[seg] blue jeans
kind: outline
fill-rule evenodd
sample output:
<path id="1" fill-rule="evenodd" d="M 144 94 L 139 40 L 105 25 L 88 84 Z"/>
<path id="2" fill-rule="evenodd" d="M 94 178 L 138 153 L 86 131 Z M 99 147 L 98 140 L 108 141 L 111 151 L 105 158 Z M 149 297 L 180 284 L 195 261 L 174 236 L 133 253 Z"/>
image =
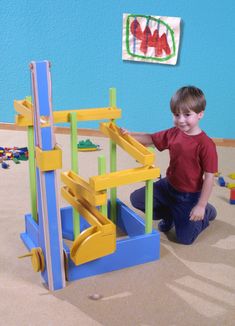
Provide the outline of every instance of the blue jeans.
<path id="1" fill-rule="evenodd" d="M 199 221 L 189 221 L 189 215 L 192 209 L 197 203 L 200 196 L 200 192 L 193 193 L 181 192 L 173 188 L 166 178 L 163 178 L 153 184 L 153 218 L 158 220 L 163 219 L 169 222 L 173 221 L 175 226 L 176 237 L 178 242 L 184 244 L 191 244 L 197 237 L 209 224 L 209 217 L 206 209 L 206 212 L 203 220 Z M 130 199 L 133 206 L 141 211 L 145 212 L 145 187 L 136 190 L 131 194 Z"/>

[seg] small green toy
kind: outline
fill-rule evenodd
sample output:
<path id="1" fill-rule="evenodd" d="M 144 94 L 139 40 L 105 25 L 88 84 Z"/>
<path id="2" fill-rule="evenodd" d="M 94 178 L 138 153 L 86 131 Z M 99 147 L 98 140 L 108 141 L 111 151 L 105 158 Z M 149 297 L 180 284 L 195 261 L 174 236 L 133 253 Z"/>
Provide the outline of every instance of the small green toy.
<path id="1" fill-rule="evenodd" d="M 93 143 L 92 142 L 90 139 L 88 139 L 80 141 L 77 145 L 78 151 L 95 151 L 100 149 L 100 146 Z"/>

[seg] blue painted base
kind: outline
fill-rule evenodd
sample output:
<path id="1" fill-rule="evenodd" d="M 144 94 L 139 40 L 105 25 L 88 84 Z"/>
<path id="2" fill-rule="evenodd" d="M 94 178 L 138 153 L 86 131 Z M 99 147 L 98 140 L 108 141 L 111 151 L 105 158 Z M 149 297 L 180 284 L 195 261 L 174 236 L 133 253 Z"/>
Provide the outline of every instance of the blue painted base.
<path id="1" fill-rule="evenodd" d="M 120 200 L 117 203 L 117 226 L 127 235 L 117 240 L 116 249 L 114 253 L 78 266 L 76 266 L 70 258 L 70 251 L 67 245 L 64 242 L 64 250 L 68 259 L 67 277 L 68 281 L 72 281 L 78 279 L 100 274 L 141 264 L 142 264 L 160 259 L 160 235 L 158 231 L 154 230 L 149 234 L 145 234 L 145 225 L 143 219 L 141 218 L 124 204 Z M 25 215 L 26 232 L 21 234 L 21 238 L 28 249 L 39 246 L 38 240 L 39 238 L 39 232 L 37 223 L 35 223 L 31 215 Z M 72 222 L 72 207 L 69 206 L 61 209 L 61 217 L 63 238 L 70 240 L 73 240 Z M 89 225 L 83 217 L 80 218 L 81 232 L 89 226 Z"/>

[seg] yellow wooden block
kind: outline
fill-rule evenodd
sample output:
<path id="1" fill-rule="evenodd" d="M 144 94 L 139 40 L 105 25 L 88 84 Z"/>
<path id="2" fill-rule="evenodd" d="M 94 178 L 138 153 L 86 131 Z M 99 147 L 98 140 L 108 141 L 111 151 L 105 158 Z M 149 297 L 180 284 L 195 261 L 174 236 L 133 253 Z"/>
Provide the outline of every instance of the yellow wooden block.
<path id="1" fill-rule="evenodd" d="M 15 121 L 16 125 L 21 126 L 32 126 L 33 124 L 33 120 L 32 103 L 27 100 L 15 100 L 14 103 L 14 107 L 18 114 L 15 117 Z"/>
<path id="2" fill-rule="evenodd" d="M 226 183 L 226 187 L 230 189 L 231 189 L 235 188 L 235 183 Z"/>
<path id="3" fill-rule="evenodd" d="M 46 151 L 41 150 L 39 147 L 36 147 L 36 164 L 38 168 L 42 171 L 49 171 L 59 169 L 63 168 L 62 167 L 62 153 L 61 149 L 57 146 L 56 145 L 54 150 Z"/>
<path id="4" fill-rule="evenodd" d="M 16 115 L 15 116 L 15 124 L 18 126 L 25 127 L 29 126 L 33 126 L 33 119 L 28 119 L 25 117 L 19 114 L 18 114 Z"/>
<path id="5" fill-rule="evenodd" d="M 83 198 L 87 201 L 92 205 L 94 206 L 98 206 L 103 205 L 107 203 L 107 193 L 106 191 L 96 192 L 94 190 L 87 181 L 72 171 L 67 171 L 69 172 L 62 172 L 61 175 L 61 179 L 72 191 L 74 195 L 78 198 Z"/>
<path id="6" fill-rule="evenodd" d="M 138 167 L 136 168 L 119 171 L 108 173 L 104 175 L 102 175 L 90 177 L 89 181 L 92 187 L 95 191 L 98 191 L 116 187 L 127 184 L 129 184 L 143 181 L 155 179 L 160 177 L 160 170 L 161 169 L 150 166 L 146 166 L 142 167 Z"/>
<path id="7" fill-rule="evenodd" d="M 235 179 L 235 173 L 231 173 L 227 175 L 232 179 Z"/>
<path id="8" fill-rule="evenodd" d="M 78 121 L 102 120 L 105 119 L 116 119 L 121 117 L 121 110 L 116 108 L 92 108 L 88 109 L 75 110 L 57 111 L 53 111 L 54 124 L 55 123 L 66 122 L 70 122 L 70 113 L 75 112 L 76 112 Z"/>
<path id="9" fill-rule="evenodd" d="M 115 125 L 112 123 L 101 123 L 100 125 L 100 129 L 105 135 L 109 137 L 124 150 L 130 154 L 133 157 L 140 163 L 144 165 L 150 165 L 154 164 L 155 156 L 155 155 L 144 146 L 129 135 L 122 135 L 119 128 Z"/>
<path id="10" fill-rule="evenodd" d="M 17 112 L 21 115 L 30 120 L 32 120 L 33 116 L 32 105 L 29 101 L 25 100 L 14 100 L 14 107 Z"/>

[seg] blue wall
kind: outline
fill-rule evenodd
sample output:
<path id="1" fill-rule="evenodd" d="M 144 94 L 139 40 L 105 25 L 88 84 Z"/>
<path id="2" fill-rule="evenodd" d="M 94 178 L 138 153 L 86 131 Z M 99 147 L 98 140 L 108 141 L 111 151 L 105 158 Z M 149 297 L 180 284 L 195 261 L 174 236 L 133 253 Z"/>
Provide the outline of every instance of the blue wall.
<path id="1" fill-rule="evenodd" d="M 204 0 L 191 1 L 187 0 L 146 0 L 73 0 L 29 1 L 2 0 L 0 4 L 0 25 L 2 33 L 0 45 L 0 122 L 14 122 L 13 100 L 23 98 L 31 93 L 30 78 L 28 63 L 33 60 L 51 60 L 52 67 L 53 109 L 62 109 L 100 107 L 108 105 L 108 88 L 117 87 L 118 104 L 123 110 L 123 117 L 119 124 L 131 130 L 151 132 L 172 126 L 172 120 L 169 108 L 169 100 L 175 90 L 186 84 L 193 84 L 203 89 L 206 95 L 208 104 L 202 126 L 211 137 L 234 138 L 235 120 L 235 100 L 234 81 L 235 65 L 234 60 L 235 38 L 234 17 L 235 2 L 231 0 L 218 1 Z M 122 61 L 122 13 L 146 14 L 168 16 L 178 16 L 182 18 L 182 33 L 179 60 L 177 66 Z M 93 123 L 81 123 L 79 127 L 98 127 Z"/>

